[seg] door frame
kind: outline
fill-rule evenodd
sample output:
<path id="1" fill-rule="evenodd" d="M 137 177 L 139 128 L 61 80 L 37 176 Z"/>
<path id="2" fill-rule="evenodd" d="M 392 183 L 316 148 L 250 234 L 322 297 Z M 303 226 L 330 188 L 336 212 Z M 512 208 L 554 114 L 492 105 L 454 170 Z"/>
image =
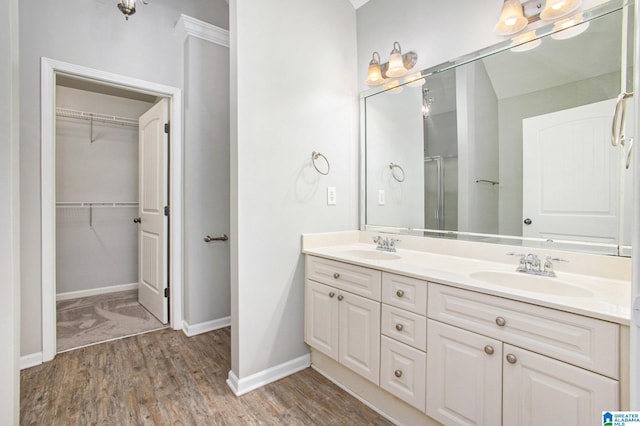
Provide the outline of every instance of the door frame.
<path id="1" fill-rule="evenodd" d="M 42 295 L 42 357 L 44 362 L 52 360 L 56 354 L 56 291 L 55 188 L 55 110 L 56 74 L 63 74 L 78 78 L 91 80 L 131 90 L 169 98 L 170 104 L 169 201 L 171 212 L 169 219 L 169 267 L 171 327 L 178 330 L 183 328 L 183 306 L 182 299 L 183 277 L 183 159 L 184 149 L 182 131 L 182 93 L 180 88 L 169 86 L 42 57 L 41 62 L 41 177 Z"/>

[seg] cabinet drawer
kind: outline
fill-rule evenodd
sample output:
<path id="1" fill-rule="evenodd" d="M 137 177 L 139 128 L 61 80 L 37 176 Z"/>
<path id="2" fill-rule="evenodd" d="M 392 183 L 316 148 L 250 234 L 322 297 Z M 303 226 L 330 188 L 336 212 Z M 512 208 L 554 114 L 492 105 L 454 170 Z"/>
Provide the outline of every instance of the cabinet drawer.
<path id="1" fill-rule="evenodd" d="M 383 304 L 382 307 L 382 334 L 411 346 L 422 351 L 426 351 L 426 345 L 427 341 L 426 336 L 426 317 L 413 313 Z"/>
<path id="2" fill-rule="evenodd" d="M 307 278 L 328 285 L 359 295 L 375 300 L 380 301 L 381 287 L 381 272 L 371 269 L 322 258 L 311 256 L 306 256 L 306 270 Z"/>
<path id="3" fill-rule="evenodd" d="M 389 273 L 382 273 L 382 301 L 387 304 L 416 313 L 422 315 L 426 315 L 427 305 L 427 282 L 422 280 L 407 277 Z"/>
<path id="4" fill-rule="evenodd" d="M 583 316 L 475 292 L 437 284 L 429 283 L 428 317 L 475 332 L 573 364 L 616 379 L 619 379 L 619 327 L 615 324 Z"/>
<path id="5" fill-rule="evenodd" d="M 380 385 L 382 388 L 423 412 L 425 411 L 426 363 L 426 354 L 408 346 L 383 336 L 381 337 L 381 360 Z"/>

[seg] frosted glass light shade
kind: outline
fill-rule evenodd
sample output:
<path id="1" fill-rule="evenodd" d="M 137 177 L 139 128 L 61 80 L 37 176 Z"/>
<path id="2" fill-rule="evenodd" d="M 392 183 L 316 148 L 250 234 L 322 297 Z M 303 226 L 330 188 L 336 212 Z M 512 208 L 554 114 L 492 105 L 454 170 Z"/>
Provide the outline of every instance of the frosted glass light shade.
<path id="1" fill-rule="evenodd" d="M 531 50 L 539 46 L 543 42 L 539 39 L 535 39 L 536 35 L 536 31 L 529 31 L 513 38 L 511 45 L 515 46 L 510 49 L 513 52 L 523 52 Z"/>
<path id="2" fill-rule="evenodd" d="M 568 15 L 576 11 L 582 4 L 582 0 L 547 0 L 547 1 L 543 10 L 540 14 L 540 19 L 545 20 L 554 20 Z"/>
<path id="3" fill-rule="evenodd" d="M 390 93 L 394 94 L 402 92 L 403 88 L 402 85 L 401 87 L 398 80 L 390 80 L 383 86 L 384 90 L 386 90 Z"/>
<path id="4" fill-rule="evenodd" d="M 520 31 L 526 27 L 528 23 L 528 19 L 524 17 L 522 5 L 519 0 L 504 0 L 499 20 L 494 28 L 494 32 L 496 35 L 505 36 L 514 34 Z"/>
<path id="5" fill-rule="evenodd" d="M 401 53 L 397 52 L 398 53 L 392 53 L 390 56 L 388 68 L 387 73 L 386 71 L 387 76 L 394 78 L 401 77 L 405 75 L 407 71 L 404 65 L 403 59 Z"/>
<path id="6" fill-rule="evenodd" d="M 410 87 L 420 87 L 424 85 L 426 81 L 425 80 L 422 76 L 421 72 L 418 72 L 405 76 L 404 80 L 406 84 Z"/>
<path id="7" fill-rule="evenodd" d="M 379 63 L 371 63 L 368 68 L 367 78 L 364 82 L 369 86 L 377 86 L 384 83 L 384 81 Z"/>
<path id="8" fill-rule="evenodd" d="M 558 32 L 551 34 L 551 37 L 556 40 L 563 40 L 578 36 L 587 30 L 590 26 L 590 22 L 582 22 L 583 18 L 582 14 L 578 14 L 570 18 L 559 21 L 554 24 L 553 30 Z"/>

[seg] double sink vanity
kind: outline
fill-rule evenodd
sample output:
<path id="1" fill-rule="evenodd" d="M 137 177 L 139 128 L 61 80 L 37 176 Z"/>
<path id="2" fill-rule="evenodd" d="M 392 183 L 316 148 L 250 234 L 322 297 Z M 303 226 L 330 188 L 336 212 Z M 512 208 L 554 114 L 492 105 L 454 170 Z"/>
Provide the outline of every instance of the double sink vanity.
<path id="1" fill-rule="evenodd" d="M 335 233 L 303 235 L 305 270 L 305 342 L 311 347 L 313 367 L 378 411 L 403 424 L 481 424 L 488 425 L 545 424 L 600 425 L 602 410 L 628 410 L 630 258 L 528 249 L 530 256 L 510 257 L 513 247 L 473 242 L 404 236 L 391 251 L 389 236 L 382 236 L 387 250 L 378 250 L 372 240 L 381 235 L 363 230 Z"/>

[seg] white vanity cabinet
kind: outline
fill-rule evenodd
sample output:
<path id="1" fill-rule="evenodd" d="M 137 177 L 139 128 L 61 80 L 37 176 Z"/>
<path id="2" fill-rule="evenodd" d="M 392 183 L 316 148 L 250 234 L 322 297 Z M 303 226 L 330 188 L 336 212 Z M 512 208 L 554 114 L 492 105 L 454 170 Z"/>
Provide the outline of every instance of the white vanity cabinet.
<path id="1" fill-rule="evenodd" d="M 379 385 L 380 359 L 380 300 L 381 272 L 370 269 L 307 255 L 306 260 L 305 311 L 305 342 L 315 349 L 327 355 L 376 384 Z"/>
<path id="2" fill-rule="evenodd" d="M 429 284 L 427 339 L 429 347 L 427 366 L 428 377 L 426 414 L 445 424 L 526 425 L 549 424 L 580 425 L 601 424 L 601 411 L 619 409 L 619 330 L 617 324 L 502 298 L 437 284 Z"/>

